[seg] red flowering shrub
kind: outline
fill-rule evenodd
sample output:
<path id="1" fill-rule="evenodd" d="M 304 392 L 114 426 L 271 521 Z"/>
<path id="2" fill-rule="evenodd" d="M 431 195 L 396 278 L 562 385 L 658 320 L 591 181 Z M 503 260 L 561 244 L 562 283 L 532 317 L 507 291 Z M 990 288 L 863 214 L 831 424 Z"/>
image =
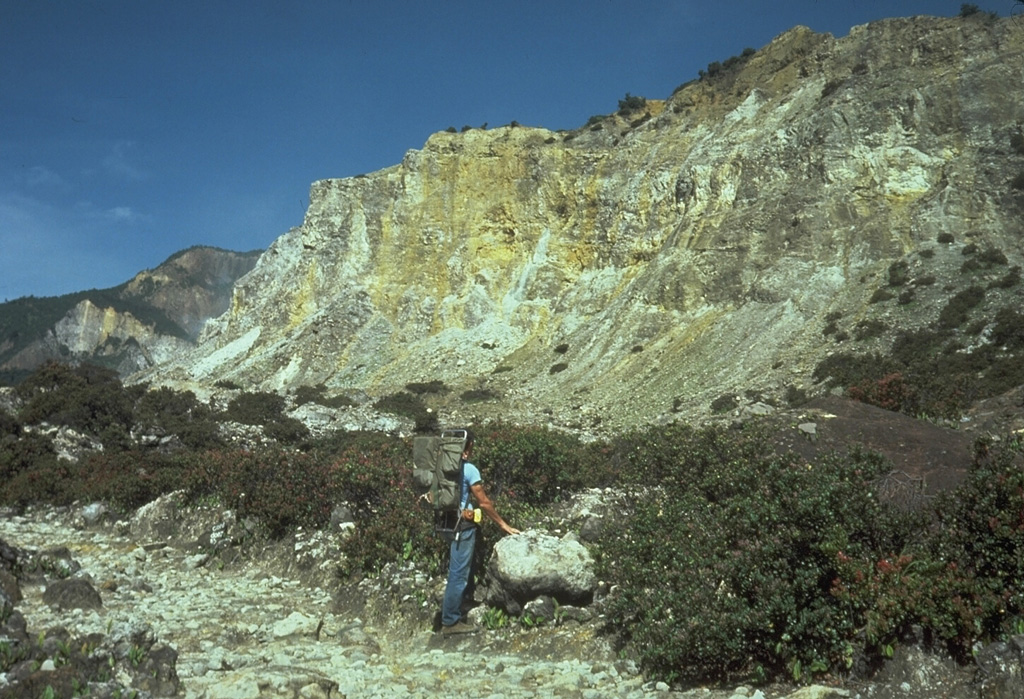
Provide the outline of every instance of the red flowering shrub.
<path id="1" fill-rule="evenodd" d="M 155 452 L 134 450 L 122 452 L 99 452 L 91 455 L 76 469 L 69 485 L 75 493 L 75 499 L 102 500 L 123 511 L 135 509 L 180 486 L 181 476 L 181 465 L 175 460 Z"/>
<path id="2" fill-rule="evenodd" d="M 882 557 L 875 560 L 865 557 L 854 558 L 837 551 L 836 558 L 838 574 L 832 583 L 831 593 L 836 599 L 845 604 L 856 626 L 863 629 L 867 643 L 877 652 L 888 656 L 893 645 L 906 636 L 912 625 L 918 625 L 928 630 L 934 640 L 943 642 L 962 659 L 969 657 L 970 646 L 983 622 L 997 608 L 997 599 L 972 575 L 960 569 L 956 563 L 939 561 L 925 556 L 904 555 Z"/>
<path id="3" fill-rule="evenodd" d="M 252 517 L 262 522 L 273 536 L 279 536 L 295 526 L 323 527 L 328 521 L 334 502 L 330 488 L 329 470 L 322 461 L 308 454 L 280 449 L 269 448 L 258 451 L 211 451 L 191 458 L 184 482 L 193 497 L 209 494 L 218 495 L 226 506 L 234 508 L 241 517 Z"/>
<path id="4" fill-rule="evenodd" d="M 904 379 L 903 375 L 897 371 L 886 375 L 877 380 L 866 380 L 848 389 L 848 395 L 853 399 L 888 410 L 913 414 L 917 406 L 917 402 L 915 390 Z"/>

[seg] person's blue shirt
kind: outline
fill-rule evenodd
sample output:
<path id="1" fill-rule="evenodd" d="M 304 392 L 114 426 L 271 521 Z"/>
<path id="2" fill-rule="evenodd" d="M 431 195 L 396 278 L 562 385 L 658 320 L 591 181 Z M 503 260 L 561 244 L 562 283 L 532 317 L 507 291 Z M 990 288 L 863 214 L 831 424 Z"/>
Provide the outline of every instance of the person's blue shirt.
<path id="1" fill-rule="evenodd" d="M 479 470 L 476 466 L 469 462 L 463 462 L 463 469 L 461 509 L 472 509 L 470 503 L 469 495 L 471 486 L 481 482 L 482 478 Z"/>

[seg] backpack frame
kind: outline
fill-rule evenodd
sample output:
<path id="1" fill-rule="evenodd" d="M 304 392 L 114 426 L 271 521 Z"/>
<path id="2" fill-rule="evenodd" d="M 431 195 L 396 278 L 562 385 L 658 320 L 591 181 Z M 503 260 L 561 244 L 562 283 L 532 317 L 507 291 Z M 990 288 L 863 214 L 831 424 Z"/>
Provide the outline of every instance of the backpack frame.
<path id="1" fill-rule="evenodd" d="M 463 455 L 468 438 L 468 431 L 464 429 L 442 430 L 439 435 L 424 435 L 413 437 L 413 484 L 418 496 L 432 506 L 435 533 L 449 541 L 457 539 L 459 531 L 465 528 L 462 516 Z"/>

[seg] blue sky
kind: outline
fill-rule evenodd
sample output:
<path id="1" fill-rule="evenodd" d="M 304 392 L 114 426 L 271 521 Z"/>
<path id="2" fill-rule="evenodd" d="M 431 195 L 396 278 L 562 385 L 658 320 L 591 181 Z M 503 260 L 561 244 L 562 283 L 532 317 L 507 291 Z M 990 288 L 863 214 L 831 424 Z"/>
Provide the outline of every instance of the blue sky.
<path id="1" fill-rule="evenodd" d="M 556 129 L 578 128 L 592 115 L 611 113 L 626 93 L 662 99 L 709 64 L 763 45 L 795 24 L 844 37 L 852 26 L 888 16 L 959 14 L 961 1 L 713 0 L 521 0 L 514 2 L 403 0 L 301 0 L 294 2 L 211 0 L 0 0 L 0 302 L 28 295 L 47 296 L 117 285 L 186 247 L 201 244 L 236 250 L 263 248 L 302 220 L 311 181 L 374 171 L 398 163 L 408 149 L 420 149 L 431 133 L 453 126 L 518 123 Z M 1004 16 L 1014 10 L 1013 0 L 974 3 Z"/>

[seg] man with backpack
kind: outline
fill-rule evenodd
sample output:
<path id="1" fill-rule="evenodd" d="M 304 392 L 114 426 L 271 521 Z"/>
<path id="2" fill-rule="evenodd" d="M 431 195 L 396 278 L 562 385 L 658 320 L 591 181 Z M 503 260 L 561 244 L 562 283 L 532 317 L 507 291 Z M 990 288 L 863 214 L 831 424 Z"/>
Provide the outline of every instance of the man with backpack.
<path id="1" fill-rule="evenodd" d="M 461 495 L 459 521 L 450 546 L 450 556 L 448 576 L 441 614 L 442 632 L 444 636 L 472 633 L 478 630 L 472 625 L 461 621 L 461 607 L 464 594 L 469 582 L 477 534 L 477 523 L 481 520 L 480 513 L 486 514 L 505 534 L 517 534 L 521 531 L 510 526 L 499 514 L 485 491 L 479 469 L 469 461 L 472 454 L 474 437 L 470 430 L 465 430 L 465 445 L 461 455 L 462 469 Z"/>

